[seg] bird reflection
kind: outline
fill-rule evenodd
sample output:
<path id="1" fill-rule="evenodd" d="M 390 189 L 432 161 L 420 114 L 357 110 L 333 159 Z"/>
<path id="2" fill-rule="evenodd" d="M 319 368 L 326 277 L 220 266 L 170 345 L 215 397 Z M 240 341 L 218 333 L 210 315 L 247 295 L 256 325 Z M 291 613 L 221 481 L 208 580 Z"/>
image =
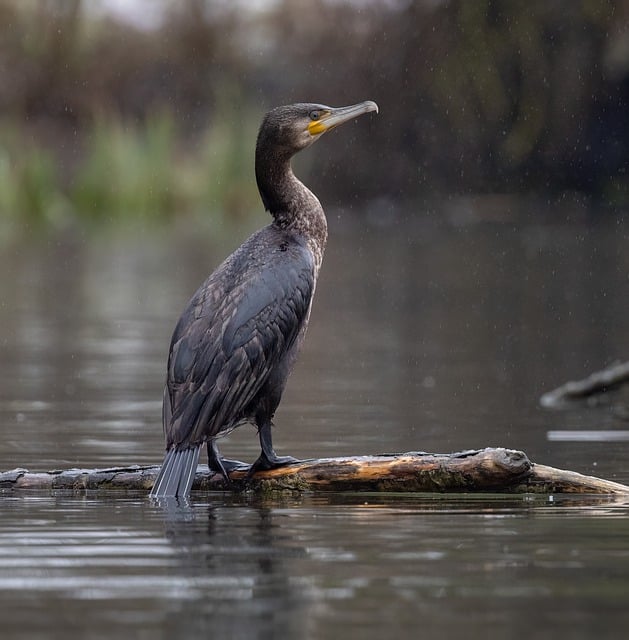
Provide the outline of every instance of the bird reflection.
<path id="1" fill-rule="evenodd" d="M 279 628 L 285 637 L 300 637 L 303 631 L 303 623 L 311 603 L 304 587 L 291 568 L 291 560 L 308 556 L 305 548 L 295 544 L 295 539 L 282 514 L 277 512 L 277 504 L 251 503 L 251 497 L 236 496 L 218 506 L 194 504 L 173 500 L 161 505 L 166 516 L 166 536 L 175 549 L 178 562 L 177 574 L 185 577 L 191 588 L 192 597 L 179 600 L 177 608 L 169 614 L 167 624 L 176 627 L 177 637 L 209 632 L 214 637 L 260 639 L 275 638 Z"/>

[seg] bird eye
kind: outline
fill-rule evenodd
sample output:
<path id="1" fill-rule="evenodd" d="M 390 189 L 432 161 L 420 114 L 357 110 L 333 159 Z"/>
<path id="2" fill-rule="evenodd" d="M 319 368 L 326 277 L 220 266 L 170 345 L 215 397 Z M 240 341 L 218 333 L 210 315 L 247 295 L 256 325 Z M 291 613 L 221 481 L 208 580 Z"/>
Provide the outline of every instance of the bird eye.
<path id="1" fill-rule="evenodd" d="M 319 119 L 321 115 L 321 113 L 320 112 L 315 110 L 310 112 L 309 116 L 312 121 L 315 121 Z"/>

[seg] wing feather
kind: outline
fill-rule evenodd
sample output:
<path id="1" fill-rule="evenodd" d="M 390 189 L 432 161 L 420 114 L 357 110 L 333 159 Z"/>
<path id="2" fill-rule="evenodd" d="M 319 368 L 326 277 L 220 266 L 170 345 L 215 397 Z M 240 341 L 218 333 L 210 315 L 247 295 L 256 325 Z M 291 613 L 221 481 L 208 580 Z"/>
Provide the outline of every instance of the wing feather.
<path id="1" fill-rule="evenodd" d="M 197 444 L 250 418 L 245 413 L 247 407 L 291 349 L 307 319 L 315 283 L 314 259 L 307 247 L 294 239 L 289 243 L 284 242 L 281 249 L 275 244 L 246 261 L 247 243 L 228 259 L 199 289 L 180 318 L 172 338 L 165 395 L 164 426 L 168 446 L 186 447 Z"/>

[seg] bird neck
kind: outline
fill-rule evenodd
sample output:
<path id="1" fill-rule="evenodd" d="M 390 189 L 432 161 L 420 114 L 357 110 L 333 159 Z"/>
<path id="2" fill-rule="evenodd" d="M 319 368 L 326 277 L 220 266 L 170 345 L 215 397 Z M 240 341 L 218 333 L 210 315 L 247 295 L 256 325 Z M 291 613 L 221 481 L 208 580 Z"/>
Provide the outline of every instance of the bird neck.
<path id="1" fill-rule="evenodd" d="M 327 223 L 324 211 L 317 197 L 294 175 L 290 163 L 290 157 L 274 157 L 270 159 L 258 153 L 256 159 L 256 177 L 259 190 L 265 209 L 269 211 L 274 219 L 274 224 L 283 229 L 291 231 L 303 236 L 312 248 L 319 263 L 327 240 Z"/>

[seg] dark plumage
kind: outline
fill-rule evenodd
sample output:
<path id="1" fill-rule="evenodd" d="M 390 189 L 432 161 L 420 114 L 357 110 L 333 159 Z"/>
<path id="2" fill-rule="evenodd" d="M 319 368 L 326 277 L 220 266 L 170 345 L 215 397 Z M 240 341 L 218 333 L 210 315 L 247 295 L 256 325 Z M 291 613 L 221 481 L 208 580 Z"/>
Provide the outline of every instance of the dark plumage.
<path id="1" fill-rule="evenodd" d="M 256 179 L 264 205 L 274 218 L 272 223 L 255 233 L 216 269 L 194 294 L 178 322 L 171 341 L 163 405 L 163 423 L 166 440 L 166 457 L 150 495 L 185 497 L 189 494 L 202 446 L 207 443 L 209 466 L 229 480 L 228 471 L 239 463 L 220 458 L 214 439 L 247 422 L 255 423 L 259 432 L 261 454 L 250 470 L 267 469 L 294 461 L 291 457 L 278 457 L 272 448 L 271 422 L 305 334 L 313 295 L 327 237 L 326 219 L 319 201 L 294 175 L 290 166 L 291 156 L 311 144 L 326 131 L 361 114 L 378 110 L 374 102 L 365 102 L 337 109 L 318 104 L 297 104 L 277 108 L 267 113 L 260 128 L 256 149 Z"/>

